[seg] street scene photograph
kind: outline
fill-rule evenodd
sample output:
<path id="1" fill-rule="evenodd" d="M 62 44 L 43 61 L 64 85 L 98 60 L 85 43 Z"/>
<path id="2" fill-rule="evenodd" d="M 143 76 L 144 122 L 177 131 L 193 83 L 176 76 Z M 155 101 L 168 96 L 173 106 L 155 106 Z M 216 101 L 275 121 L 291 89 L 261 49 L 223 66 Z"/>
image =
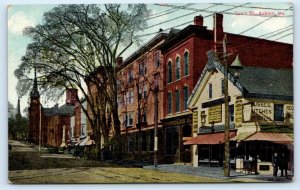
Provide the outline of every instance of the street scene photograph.
<path id="1" fill-rule="evenodd" d="M 212 3 L 102 4 L 7 4 L 7 19 L 8 141 L 8 183 L 12 185 L 19 184 L 108 184 L 197 183 L 294 183 L 294 107 L 293 62 L 294 8 L 291 2 L 271 3 Z"/>

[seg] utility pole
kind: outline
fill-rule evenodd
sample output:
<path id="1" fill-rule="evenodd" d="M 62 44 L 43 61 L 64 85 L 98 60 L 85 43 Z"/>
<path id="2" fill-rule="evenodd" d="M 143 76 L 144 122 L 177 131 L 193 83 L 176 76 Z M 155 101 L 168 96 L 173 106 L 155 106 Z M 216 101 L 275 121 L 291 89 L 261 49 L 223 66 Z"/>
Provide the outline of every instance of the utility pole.
<path id="1" fill-rule="evenodd" d="M 154 90 L 155 100 L 155 109 L 154 120 L 155 124 L 154 133 L 154 166 L 157 167 L 157 162 L 158 162 L 157 158 L 158 142 L 157 132 L 158 128 L 158 97 L 159 87 L 160 86 L 156 85 Z"/>
<path id="2" fill-rule="evenodd" d="M 42 111 L 42 106 L 40 102 L 40 106 L 39 121 L 39 152 L 41 149 L 41 135 L 42 131 L 41 133 L 42 128 L 41 130 L 42 126 L 41 128 L 42 123 L 41 125 L 42 120 L 41 122 L 41 116 L 42 112 L 41 109 Z"/>
<path id="3" fill-rule="evenodd" d="M 230 177 L 230 165 L 229 161 L 230 157 L 230 153 L 229 128 L 229 108 L 228 81 L 228 75 L 227 56 L 227 51 L 226 47 L 227 43 L 227 40 L 226 33 L 223 39 L 223 54 L 224 72 L 224 95 L 225 113 L 225 117 L 224 136 L 224 176 Z"/>

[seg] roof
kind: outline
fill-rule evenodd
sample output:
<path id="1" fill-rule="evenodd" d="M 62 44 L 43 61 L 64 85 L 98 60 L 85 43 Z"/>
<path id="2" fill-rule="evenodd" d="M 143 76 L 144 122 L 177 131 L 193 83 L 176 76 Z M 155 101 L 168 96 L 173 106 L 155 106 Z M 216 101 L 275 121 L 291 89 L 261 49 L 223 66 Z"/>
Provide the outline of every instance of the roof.
<path id="1" fill-rule="evenodd" d="M 241 92 L 245 97 L 252 98 L 278 99 L 285 100 L 293 100 L 293 69 L 278 69 L 268 68 L 253 66 L 243 66 L 243 68 L 238 70 L 240 74 L 239 78 L 234 77 L 235 70 L 233 68 L 229 68 L 228 78 Z M 208 62 L 202 72 L 188 100 L 188 106 L 191 103 L 194 98 L 198 98 L 195 95 L 200 88 L 201 84 L 205 79 L 205 78 L 212 70 L 217 69 L 223 73 L 224 73 L 224 67 L 215 57 L 213 51 L 208 51 Z"/>
<path id="2" fill-rule="evenodd" d="M 244 140 L 254 133 L 256 132 L 243 132 L 245 133 L 240 133 L 236 136 L 233 138 L 229 140 L 234 141 L 240 142 Z"/>
<path id="3" fill-rule="evenodd" d="M 248 66 L 244 66 L 243 68 L 239 70 L 240 76 L 237 80 L 247 91 L 247 95 L 249 96 L 257 94 L 262 95 L 280 96 L 288 98 L 293 96 L 293 69 L 277 69 L 257 67 Z M 233 74 L 235 72 L 232 68 L 228 70 Z"/>
<path id="4" fill-rule="evenodd" d="M 122 69 L 126 66 L 132 62 L 144 53 L 162 40 L 166 38 L 167 38 L 168 34 L 166 33 L 159 33 L 155 36 L 144 45 L 142 46 L 132 54 L 125 60 L 124 61 L 119 69 L 121 70 Z"/>
<path id="5" fill-rule="evenodd" d="M 255 133 L 246 139 L 244 140 L 247 141 L 266 141 L 278 143 L 293 143 L 293 139 L 288 135 L 285 133 L 272 133 L 262 132 L 258 132 L 256 133 Z"/>
<path id="6" fill-rule="evenodd" d="M 184 142 L 184 145 L 206 144 L 207 145 L 220 144 L 224 143 L 224 132 L 218 132 L 220 133 L 215 133 L 201 134 L 191 139 Z M 230 139 L 234 137 L 236 135 L 236 131 L 230 131 L 229 133 L 229 137 Z"/>
<path id="7" fill-rule="evenodd" d="M 59 107 L 58 106 L 58 105 L 55 106 L 51 108 L 43 108 L 43 111 L 46 116 L 63 115 L 73 115 L 74 113 L 74 105 L 71 105 L 65 104 Z"/>
<path id="8" fill-rule="evenodd" d="M 165 51 L 172 47 L 175 43 L 179 41 L 184 40 L 184 38 L 193 34 L 204 37 L 206 39 L 214 40 L 213 39 L 213 37 L 211 33 L 206 30 L 207 27 L 205 26 L 192 25 L 188 25 L 188 26 L 181 30 L 180 31 L 177 29 L 172 28 L 170 31 L 169 36 L 165 43 L 161 46 L 161 50 L 164 51 Z"/>

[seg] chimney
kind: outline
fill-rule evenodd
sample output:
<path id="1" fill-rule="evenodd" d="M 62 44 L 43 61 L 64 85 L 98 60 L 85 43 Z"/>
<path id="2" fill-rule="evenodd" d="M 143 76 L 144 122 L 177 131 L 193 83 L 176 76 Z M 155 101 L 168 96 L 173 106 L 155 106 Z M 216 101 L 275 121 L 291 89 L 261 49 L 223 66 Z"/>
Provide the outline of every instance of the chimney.
<path id="1" fill-rule="evenodd" d="M 66 94 L 66 104 L 71 105 L 75 105 L 77 102 L 77 92 L 78 90 L 74 88 L 69 88 L 71 89 L 67 89 Z"/>
<path id="2" fill-rule="evenodd" d="M 222 52 L 222 41 L 224 36 L 223 25 L 223 14 L 217 13 L 215 13 L 213 18 L 214 20 L 213 24 L 214 40 L 215 48 L 214 46 L 215 52 Z"/>
<path id="3" fill-rule="evenodd" d="M 123 57 L 117 57 L 116 60 L 117 66 L 121 66 L 123 62 Z"/>
<path id="4" fill-rule="evenodd" d="M 201 26 L 203 26 L 203 18 L 200 14 L 199 16 L 195 16 L 194 19 L 194 25 Z"/>

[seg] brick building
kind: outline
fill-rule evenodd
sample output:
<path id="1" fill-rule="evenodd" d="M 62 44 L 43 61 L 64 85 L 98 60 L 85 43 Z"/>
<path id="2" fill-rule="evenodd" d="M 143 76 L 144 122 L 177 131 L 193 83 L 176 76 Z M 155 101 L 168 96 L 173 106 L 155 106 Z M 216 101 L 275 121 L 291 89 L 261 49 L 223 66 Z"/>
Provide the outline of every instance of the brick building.
<path id="1" fill-rule="evenodd" d="M 47 108 L 43 107 L 40 101 L 40 96 L 37 85 L 36 72 L 35 76 L 33 88 L 30 94 L 29 120 L 29 141 L 37 145 L 40 145 L 44 147 L 52 147 L 56 148 L 61 147 L 66 147 L 68 142 L 70 138 L 69 134 L 70 126 L 70 122 L 71 116 L 74 112 L 74 106 L 77 101 L 77 89 L 68 89 L 66 92 L 66 103 L 59 107 L 57 104 L 51 108 Z"/>
<path id="2" fill-rule="evenodd" d="M 158 105 L 159 109 L 158 114 L 158 120 L 163 119 L 163 113 L 161 108 L 163 105 L 163 81 L 164 77 L 162 57 L 161 51 L 157 49 L 165 40 L 167 38 L 167 34 L 163 33 L 159 33 L 144 46 L 138 50 L 123 62 L 119 57 L 117 63 L 119 68 L 118 75 L 118 106 L 119 116 L 121 123 L 121 133 L 124 138 L 124 152 L 126 156 L 132 158 L 143 157 L 143 159 L 148 159 L 153 155 L 154 139 L 154 112 L 155 108 L 154 103 L 154 90 L 155 86 L 159 86 L 158 98 L 159 100 Z M 159 124 L 158 128 L 161 128 L 161 124 Z"/>

